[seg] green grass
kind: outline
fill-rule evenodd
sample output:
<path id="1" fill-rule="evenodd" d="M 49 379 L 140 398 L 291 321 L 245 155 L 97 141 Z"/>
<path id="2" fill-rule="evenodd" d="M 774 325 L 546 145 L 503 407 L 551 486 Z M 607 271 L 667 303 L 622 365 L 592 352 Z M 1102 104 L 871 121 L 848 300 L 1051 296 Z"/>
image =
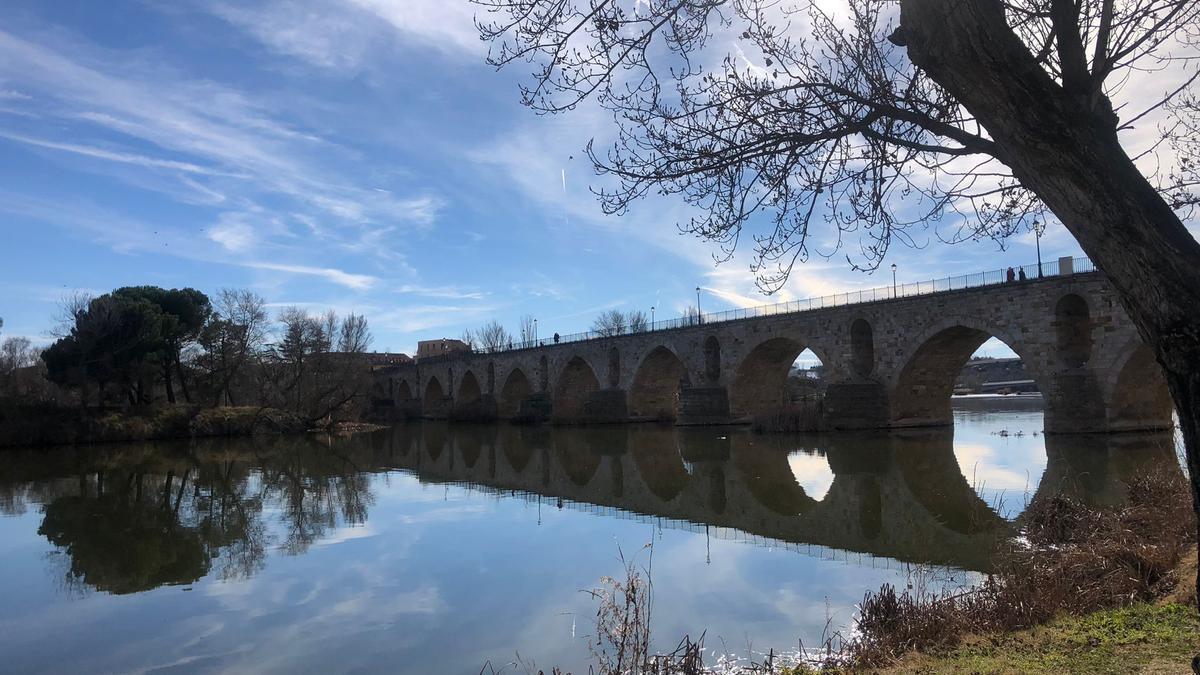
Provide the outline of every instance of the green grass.
<path id="1" fill-rule="evenodd" d="M 886 671 L 896 673 L 1120 673 L 1142 672 L 1165 673 L 1189 673 L 1191 657 L 1200 651 L 1200 620 L 1194 608 L 1172 603 L 1164 605 L 1140 604 L 1125 608 L 1101 611 L 1079 617 L 1064 617 L 1041 627 L 1009 634 L 974 637 L 961 645 L 944 653 L 911 655 Z"/>

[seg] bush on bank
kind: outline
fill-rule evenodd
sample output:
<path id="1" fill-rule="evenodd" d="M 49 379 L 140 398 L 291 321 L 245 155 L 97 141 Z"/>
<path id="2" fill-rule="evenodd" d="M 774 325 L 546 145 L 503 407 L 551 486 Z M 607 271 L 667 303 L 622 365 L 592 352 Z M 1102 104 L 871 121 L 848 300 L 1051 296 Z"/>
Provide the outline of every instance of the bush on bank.
<path id="1" fill-rule="evenodd" d="M 104 411 L 83 415 L 75 408 L 65 408 L 52 405 L 0 407 L 0 447 L 30 446 L 159 440 L 217 436 L 243 436 L 261 433 L 299 433 L 307 430 L 307 424 L 295 414 L 271 408 L 244 407 L 201 408 L 193 406 L 151 407 Z"/>
<path id="2" fill-rule="evenodd" d="M 1038 626 L 1065 615 L 1078 615 L 1154 601 L 1194 584 L 1194 576 L 1178 572 L 1196 539 L 1196 525 L 1189 485 L 1181 472 L 1159 469 L 1138 476 L 1130 482 L 1127 502 L 1119 507 L 1097 508 L 1060 496 L 1032 504 L 1021 519 L 1022 537 L 1007 542 L 998 556 L 997 569 L 983 583 L 966 591 L 931 593 L 912 589 L 899 593 L 889 585 L 866 595 L 860 607 L 856 638 L 846 644 L 850 662 L 860 666 L 882 667 L 911 652 L 934 651 L 955 647 L 968 635 L 1004 633 Z"/>

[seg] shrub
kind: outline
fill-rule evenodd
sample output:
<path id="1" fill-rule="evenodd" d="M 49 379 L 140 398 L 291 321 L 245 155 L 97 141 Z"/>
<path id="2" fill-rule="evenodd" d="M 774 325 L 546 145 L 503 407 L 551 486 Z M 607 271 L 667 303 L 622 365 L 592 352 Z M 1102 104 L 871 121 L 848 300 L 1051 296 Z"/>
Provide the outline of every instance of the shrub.
<path id="1" fill-rule="evenodd" d="M 910 650 L 927 650 L 954 645 L 967 633 L 1012 631 L 1044 623 L 1063 613 L 1080 614 L 1160 598 L 1180 583 L 1193 581 L 1174 578 L 1173 572 L 1196 537 L 1196 520 L 1192 509 L 1190 487 L 1180 471 L 1161 468 L 1139 475 L 1130 481 L 1126 503 L 1119 507 L 1095 508 L 1059 495 L 1030 505 L 1021 518 L 1022 537 L 1007 542 L 999 553 L 996 571 L 981 584 L 962 592 L 928 592 L 921 587 L 898 594 L 890 584 L 866 595 L 861 605 L 857 638 L 847 645 L 851 662 L 870 667 L 884 665 Z"/>

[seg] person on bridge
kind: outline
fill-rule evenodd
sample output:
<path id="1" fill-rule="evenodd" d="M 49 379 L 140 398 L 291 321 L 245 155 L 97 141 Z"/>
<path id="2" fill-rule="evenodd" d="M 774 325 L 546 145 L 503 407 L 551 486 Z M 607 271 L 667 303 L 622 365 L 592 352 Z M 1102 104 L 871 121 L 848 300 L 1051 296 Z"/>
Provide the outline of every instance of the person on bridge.
<path id="1" fill-rule="evenodd" d="M 553 336 L 553 340 L 556 345 L 560 342 L 560 336 L 556 331 Z"/>
<path id="2" fill-rule="evenodd" d="M 1015 279 L 1015 274 L 1014 270 L 1011 266 L 1007 269 L 1006 278 L 1006 282 L 1012 283 Z"/>
<path id="3" fill-rule="evenodd" d="M 1025 271 L 1023 267 L 1019 269 L 1018 277 L 1019 281 L 1023 282 L 1027 280 L 1027 276 Z"/>

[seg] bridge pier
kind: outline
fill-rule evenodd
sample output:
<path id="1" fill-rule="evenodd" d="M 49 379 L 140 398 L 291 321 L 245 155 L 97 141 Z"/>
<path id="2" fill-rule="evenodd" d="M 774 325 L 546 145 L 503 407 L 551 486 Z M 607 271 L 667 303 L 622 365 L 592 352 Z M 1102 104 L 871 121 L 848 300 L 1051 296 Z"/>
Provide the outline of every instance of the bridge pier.
<path id="1" fill-rule="evenodd" d="M 512 419 L 522 422 L 531 423 L 545 422 L 551 418 L 552 410 L 552 401 L 550 395 L 546 392 L 539 392 L 520 400 L 515 415 Z"/>
<path id="2" fill-rule="evenodd" d="M 835 430 L 874 429 L 886 426 L 888 421 L 888 397 L 884 386 L 877 382 L 846 382 L 828 385 L 824 397 L 824 423 L 826 428 Z"/>
<path id="3" fill-rule="evenodd" d="M 455 421 L 478 422 L 495 421 L 498 417 L 498 406 L 495 396 L 491 394 L 484 394 L 472 400 L 455 402 L 447 417 Z"/>
<path id="4" fill-rule="evenodd" d="M 440 397 L 428 397 L 421 400 L 421 416 L 427 419 L 446 419 L 449 417 L 454 405 L 454 399 L 445 395 Z"/>
<path id="5" fill-rule="evenodd" d="M 597 424 L 622 423 L 628 421 L 629 413 L 626 390 L 618 388 L 607 388 L 593 391 L 589 393 L 583 405 L 582 418 L 576 421 L 586 423 Z"/>
<path id="6" fill-rule="evenodd" d="M 728 392 L 725 386 L 698 386 L 679 389 L 676 426 L 721 425 L 731 423 Z"/>
<path id="7" fill-rule="evenodd" d="M 1044 409 L 1044 431 L 1049 434 L 1086 433 L 1105 433 L 1111 431 L 1096 377 L 1090 369 L 1078 368 L 1051 375 L 1043 393 Z"/>

